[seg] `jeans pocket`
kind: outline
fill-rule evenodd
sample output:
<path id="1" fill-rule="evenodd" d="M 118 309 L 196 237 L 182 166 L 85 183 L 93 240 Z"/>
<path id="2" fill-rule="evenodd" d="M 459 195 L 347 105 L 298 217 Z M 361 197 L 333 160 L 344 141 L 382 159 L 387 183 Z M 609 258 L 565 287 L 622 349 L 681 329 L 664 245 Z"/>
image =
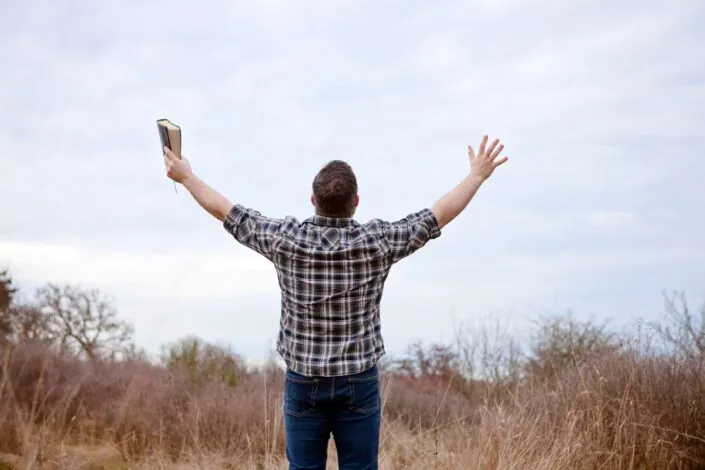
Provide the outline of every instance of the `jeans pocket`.
<path id="1" fill-rule="evenodd" d="M 371 378 L 364 380 L 349 380 L 350 394 L 350 410 L 357 413 L 365 415 L 372 414 L 380 411 L 381 407 L 380 384 L 379 379 L 375 378 Z"/>
<path id="2" fill-rule="evenodd" d="M 305 379 L 298 377 L 292 377 L 287 375 L 285 379 L 284 402 L 284 411 L 289 415 L 296 417 L 301 417 L 311 413 L 315 408 L 316 398 L 316 394 L 319 382 L 315 379 Z"/>

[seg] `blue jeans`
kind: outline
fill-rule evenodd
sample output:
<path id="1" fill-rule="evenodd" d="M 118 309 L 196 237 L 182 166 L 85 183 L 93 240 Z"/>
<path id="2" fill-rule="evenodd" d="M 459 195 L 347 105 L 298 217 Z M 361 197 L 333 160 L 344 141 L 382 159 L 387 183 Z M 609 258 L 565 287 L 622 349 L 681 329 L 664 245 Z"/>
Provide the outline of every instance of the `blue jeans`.
<path id="1" fill-rule="evenodd" d="M 381 403 L 379 373 L 377 366 L 357 374 L 340 377 L 306 377 L 287 369 L 285 377 L 284 410 L 286 438 L 286 452 L 290 470 L 325 470 L 328 444 L 331 434 L 335 442 L 340 470 L 377 470 L 381 412 Z"/>

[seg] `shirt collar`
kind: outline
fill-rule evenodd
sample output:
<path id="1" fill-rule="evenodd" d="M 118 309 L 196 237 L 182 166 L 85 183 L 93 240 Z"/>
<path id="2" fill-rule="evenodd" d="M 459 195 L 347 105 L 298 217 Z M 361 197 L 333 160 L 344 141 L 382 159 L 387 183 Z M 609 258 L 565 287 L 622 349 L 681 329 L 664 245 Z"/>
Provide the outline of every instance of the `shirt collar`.
<path id="1" fill-rule="evenodd" d="M 309 223 L 315 225 L 327 227 L 336 227 L 340 228 L 347 227 L 356 226 L 360 225 L 352 218 L 347 218 L 329 217 L 317 215 L 313 215 L 304 221 L 304 223 Z"/>

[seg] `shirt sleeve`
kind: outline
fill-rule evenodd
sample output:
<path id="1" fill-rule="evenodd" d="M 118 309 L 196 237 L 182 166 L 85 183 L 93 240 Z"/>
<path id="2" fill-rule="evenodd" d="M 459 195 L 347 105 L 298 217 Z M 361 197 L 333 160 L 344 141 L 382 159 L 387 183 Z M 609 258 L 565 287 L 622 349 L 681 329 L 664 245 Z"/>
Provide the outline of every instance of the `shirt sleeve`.
<path id="1" fill-rule="evenodd" d="M 275 237 L 279 233 L 283 220 L 265 217 L 257 211 L 238 204 L 235 204 L 231 209 L 223 222 L 224 229 L 229 233 L 241 244 L 257 252 L 270 260 L 272 259 L 272 243 Z"/>
<path id="2" fill-rule="evenodd" d="M 430 209 L 426 208 L 418 212 L 410 214 L 399 220 L 392 222 L 384 222 L 383 227 L 384 235 L 388 243 L 391 250 L 392 262 L 395 263 L 412 254 L 424 246 L 430 240 L 437 238 L 441 235 L 441 230 L 434 214 Z"/>

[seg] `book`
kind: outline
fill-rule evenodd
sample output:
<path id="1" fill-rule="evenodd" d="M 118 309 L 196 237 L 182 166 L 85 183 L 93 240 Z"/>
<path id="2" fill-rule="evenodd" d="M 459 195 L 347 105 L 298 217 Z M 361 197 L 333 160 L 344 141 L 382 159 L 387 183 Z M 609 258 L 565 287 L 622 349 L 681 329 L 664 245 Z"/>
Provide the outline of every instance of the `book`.
<path id="1" fill-rule="evenodd" d="M 157 125 L 162 149 L 167 146 L 179 159 L 181 159 L 182 139 L 180 126 L 173 123 L 168 119 L 162 118 L 157 120 Z M 177 191 L 176 186 L 176 182 L 174 182 L 175 193 Z"/>

